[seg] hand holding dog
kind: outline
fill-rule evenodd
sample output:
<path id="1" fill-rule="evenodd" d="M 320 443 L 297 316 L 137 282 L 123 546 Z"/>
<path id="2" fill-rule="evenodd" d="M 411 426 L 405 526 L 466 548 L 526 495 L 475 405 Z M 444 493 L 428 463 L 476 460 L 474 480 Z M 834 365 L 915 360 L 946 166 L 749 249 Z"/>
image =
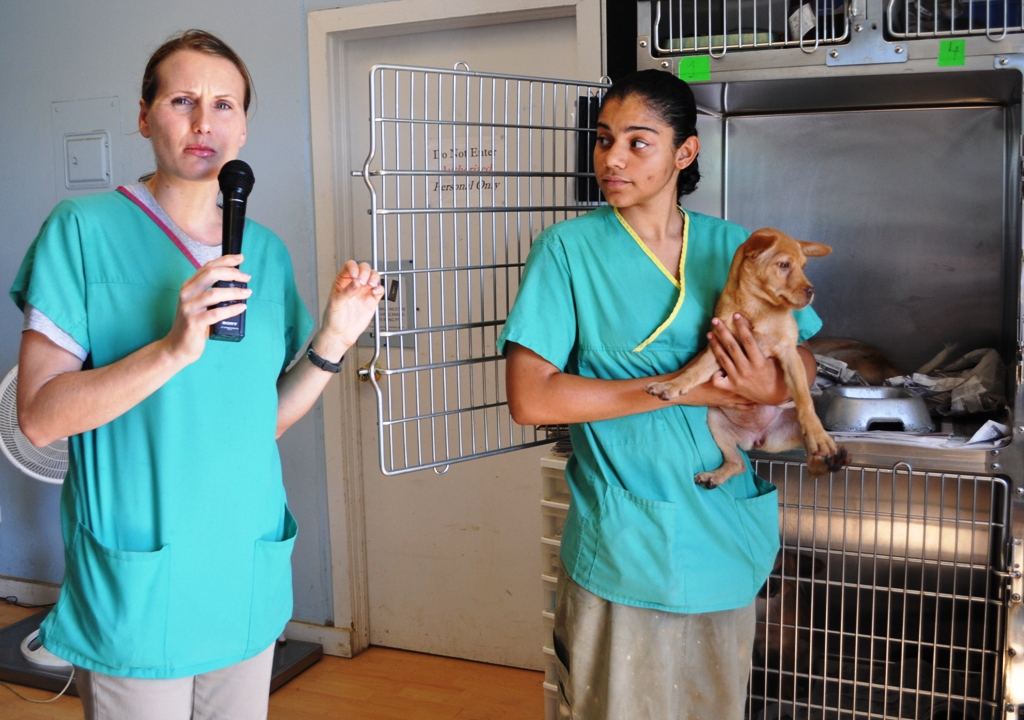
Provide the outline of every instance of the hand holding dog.
<path id="1" fill-rule="evenodd" d="M 734 317 L 737 333 L 733 334 L 723 322 L 717 318 L 712 319 L 712 332 L 708 333 L 709 346 L 722 370 L 709 381 L 713 387 L 744 398 L 752 404 L 780 405 L 791 399 L 781 367 L 776 359 L 766 357 L 757 344 L 748 321 L 737 313 Z"/>

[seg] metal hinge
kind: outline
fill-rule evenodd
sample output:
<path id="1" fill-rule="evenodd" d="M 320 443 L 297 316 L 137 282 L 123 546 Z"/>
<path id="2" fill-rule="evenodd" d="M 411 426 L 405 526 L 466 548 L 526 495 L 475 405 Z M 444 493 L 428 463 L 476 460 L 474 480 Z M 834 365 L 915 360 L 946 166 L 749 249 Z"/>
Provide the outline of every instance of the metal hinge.
<path id="1" fill-rule="evenodd" d="M 1010 555 L 1008 562 L 1007 571 L 1010 590 L 1008 600 L 1008 604 L 1013 605 L 1021 603 L 1024 595 L 1024 579 L 1022 579 L 1022 570 L 1024 570 L 1024 542 L 1021 538 L 1013 537 L 1010 543 Z"/>
<path id="2" fill-rule="evenodd" d="M 370 378 L 370 363 L 368 363 L 357 370 L 357 376 L 361 382 L 368 382 Z M 373 374 L 376 381 L 380 380 L 382 376 L 382 370 L 380 365 L 376 363 L 373 363 Z"/>

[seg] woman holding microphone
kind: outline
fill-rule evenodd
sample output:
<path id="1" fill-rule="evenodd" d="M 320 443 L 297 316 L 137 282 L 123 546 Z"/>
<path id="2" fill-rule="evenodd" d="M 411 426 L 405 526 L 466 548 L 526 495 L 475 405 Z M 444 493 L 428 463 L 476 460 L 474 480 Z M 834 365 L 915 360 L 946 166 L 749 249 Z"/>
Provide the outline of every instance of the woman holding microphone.
<path id="1" fill-rule="evenodd" d="M 38 446 L 69 436 L 70 465 L 60 501 L 67 570 L 59 599 L 39 635 L 46 649 L 75 665 L 86 719 L 265 718 L 274 644 L 292 614 L 290 558 L 297 528 L 286 504 L 276 439 L 311 407 L 369 321 L 383 293 L 377 273 L 350 260 L 336 277 L 322 321 L 303 358 L 289 368 L 314 325 L 297 291 L 287 250 L 276 234 L 248 220 L 241 255 L 221 256 L 222 213 L 217 204 L 219 171 L 244 146 L 251 87 L 247 68 L 231 48 L 209 33 L 193 30 L 167 41 L 150 59 L 143 79 L 138 128 L 152 142 L 157 168 L 148 182 L 63 202 L 49 216 L 27 254 L 10 294 L 26 315 L 20 353 L 18 394 L 19 422 L 25 435 Z M 210 326 L 247 310 L 246 335 L 241 343 L 209 342 Z M 249 288 L 212 287 L 216 281 L 248 282 Z"/>

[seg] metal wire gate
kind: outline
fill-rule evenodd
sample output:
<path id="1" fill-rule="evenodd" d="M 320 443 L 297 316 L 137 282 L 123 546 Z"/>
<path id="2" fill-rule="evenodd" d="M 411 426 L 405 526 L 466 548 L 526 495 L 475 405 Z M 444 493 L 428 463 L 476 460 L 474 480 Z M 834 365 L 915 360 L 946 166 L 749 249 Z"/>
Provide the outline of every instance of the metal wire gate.
<path id="1" fill-rule="evenodd" d="M 1005 546 L 1008 524 L 1008 483 L 1001 478 L 914 470 L 904 462 L 890 469 L 856 467 L 815 480 L 806 476 L 804 464 L 756 458 L 754 471 L 779 487 L 782 553 L 758 601 L 758 626 L 750 682 L 748 717 L 752 720 L 859 718 L 983 719 L 1001 717 L 1005 593 Z"/>
<path id="2" fill-rule="evenodd" d="M 371 148 L 362 172 L 371 196 L 373 267 L 383 274 L 386 296 L 373 326 L 374 357 L 364 374 L 377 393 L 380 468 L 387 475 L 431 467 L 442 473 L 447 464 L 548 442 L 563 433 L 561 428 L 521 427 L 511 420 L 505 395 L 504 360 L 495 345 L 515 296 L 525 261 L 534 238 L 547 226 L 590 210 L 600 201 L 591 165 L 597 107 L 607 85 L 540 78 L 404 66 L 378 65 L 370 71 Z"/>
<path id="3" fill-rule="evenodd" d="M 650 0 L 653 6 L 652 49 L 659 56 L 706 54 L 721 58 L 730 50 L 756 50 L 772 48 L 799 48 L 811 54 L 820 46 L 843 43 L 849 38 L 849 22 L 845 0 Z"/>

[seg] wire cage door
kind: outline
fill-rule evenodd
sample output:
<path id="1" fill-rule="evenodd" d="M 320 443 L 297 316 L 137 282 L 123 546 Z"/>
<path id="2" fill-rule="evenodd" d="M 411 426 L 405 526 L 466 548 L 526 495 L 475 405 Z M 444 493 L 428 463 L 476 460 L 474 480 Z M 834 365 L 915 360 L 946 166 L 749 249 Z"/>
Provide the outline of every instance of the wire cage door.
<path id="1" fill-rule="evenodd" d="M 752 719 L 901 718 L 927 720 L 989 720 L 1005 716 L 1002 701 L 1002 666 L 1006 592 L 1004 556 L 1008 531 L 1009 485 L 1003 478 L 916 470 L 903 461 L 891 468 L 849 467 L 828 477 L 811 479 L 802 463 L 754 457 L 754 471 L 778 486 L 782 552 L 757 602 L 758 624 L 751 673 L 747 717 Z"/>
<path id="2" fill-rule="evenodd" d="M 649 0 L 650 6 L 652 49 L 657 56 L 682 56 L 700 54 L 723 57 L 730 51 L 744 51 L 780 48 L 798 48 L 810 54 L 821 46 L 845 43 L 849 38 L 849 19 L 846 0 Z M 642 27 L 639 32 L 644 33 L 649 29 Z"/>
<path id="3" fill-rule="evenodd" d="M 520 427 L 511 418 L 506 400 L 504 360 L 496 344 L 515 296 L 532 241 L 547 226 L 590 210 L 600 202 L 591 164 L 597 109 L 606 84 L 472 72 L 461 63 L 453 70 L 391 65 L 375 65 L 370 72 L 371 148 L 362 173 L 370 193 L 373 267 L 381 273 L 387 291 L 373 326 L 374 357 L 364 374 L 377 394 L 380 468 L 385 475 L 429 468 L 441 473 L 450 464 L 549 442 L 565 432 L 563 427 Z"/>

